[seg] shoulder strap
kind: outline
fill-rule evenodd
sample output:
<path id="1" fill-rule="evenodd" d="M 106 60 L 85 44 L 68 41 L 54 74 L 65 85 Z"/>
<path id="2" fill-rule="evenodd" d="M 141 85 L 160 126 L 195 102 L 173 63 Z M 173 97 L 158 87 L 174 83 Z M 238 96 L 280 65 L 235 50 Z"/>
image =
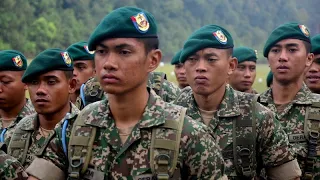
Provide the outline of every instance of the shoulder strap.
<path id="1" fill-rule="evenodd" d="M 96 81 L 91 84 L 92 87 L 84 87 L 87 88 L 87 89 L 84 94 L 85 94 L 84 101 L 83 103 L 85 107 L 86 106 L 91 103 L 99 101 L 103 99 L 104 92 L 100 85 L 100 83 Z"/>
<path id="2" fill-rule="evenodd" d="M 315 173 L 314 170 L 314 165 L 316 160 L 317 159 L 315 158 L 320 156 L 320 152 L 317 151 L 317 146 L 319 146 L 320 134 L 320 102 L 313 102 L 311 106 L 307 108 L 306 113 L 306 118 L 304 124 L 304 131 L 306 139 L 308 139 L 308 149 L 307 156 L 305 160 L 304 176 L 303 174 L 304 179 L 309 180 L 313 179 Z"/>
<path id="3" fill-rule="evenodd" d="M 8 154 L 17 159 L 18 159 L 21 164 L 24 164 L 27 156 L 27 152 L 30 144 L 31 136 L 32 133 L 29 131 L 22 130 L 18 127 L 17 127 L 14 132 L 12 136 L 11 140 L 8 147 Z"/>
<path id="4" fill-rule="evenodd" d="M 259 96 L 260 95 L 255 95 L 252 101 L 251 105 L 252 115 L 252 119 L 235 119 L 233 122 L 233 150 L 234 164 L 236 168 L 237 173 L 240 175 L 250 179 L 255 177 L 256 175 L 256 150 L 255 152 L 256 142 L 255 140 L 256 136 L 256 120 L 257 100 Z M 245 135 L 240 135 L 238 129 L 242 129 L 250 127 L 252 128 L 252 132 Z"/>
<path id="5" fill-rule="evenodd" d="M 186 108 L 182 108 L 180 112 L 180 116 L 175 120 L 166 120 L 164 125 L 157 127 L 152 130 L 152 135 L 150 151 L 150 166 L 153 174 L 157 176 L 157 179 L 166 180 L 170 178 L 174 174 L 177 165 L 180 147 L 181 134 L 184 122 L 185 115 L 186 111 Z M 158 132 L 165 132 L 169 130 L 171 130 L 175 135 L 175 140 L 170 140 L 166 139 L 162 136 L 157 136 Z"/>
<path id="6" fill-rule="evenodd" d="M 68 150 L 69 169 L 68 170 L 70 179 L 81 179 L 81 175 L 85 173 L 88 168 L 89 163 L 92 155 L 92 150 L 94 141 L 96 134 L 96 127 L 87 125 L 84 122 L 84 118 L 80 115 L 75 121 L 71 132 Z M 84 130 L 87 133 L 83 133 Z"/>

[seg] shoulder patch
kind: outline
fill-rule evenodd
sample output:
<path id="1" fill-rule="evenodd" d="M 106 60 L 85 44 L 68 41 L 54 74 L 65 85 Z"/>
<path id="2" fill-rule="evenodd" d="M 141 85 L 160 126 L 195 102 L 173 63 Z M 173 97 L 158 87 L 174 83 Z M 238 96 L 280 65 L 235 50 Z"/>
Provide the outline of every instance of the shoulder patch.
<path id="1" fill-rule="evenodd" d="M 61 52 L 61 55 L 66 65 L 69 67 L 71 66 L 72 61 L 68 53 L 69 52 Z"/>
<path id="2" fill-rule="evenodd" d="M 214 37 L 222 44 L 226 44 L 227 42 L 227 38 L 221 30 L 217 30 L 219 31 L 213 32 Z"/>
<path id="3" fill-rule="evenodd" d="M 136 29 L 141 33 L 146 33 L 148 30 L 150 25 L 149 24 L 148 20 L 146 16 L 143 12 L 141 12 L 136 15 L 131 17 L 131 19 Z"/>

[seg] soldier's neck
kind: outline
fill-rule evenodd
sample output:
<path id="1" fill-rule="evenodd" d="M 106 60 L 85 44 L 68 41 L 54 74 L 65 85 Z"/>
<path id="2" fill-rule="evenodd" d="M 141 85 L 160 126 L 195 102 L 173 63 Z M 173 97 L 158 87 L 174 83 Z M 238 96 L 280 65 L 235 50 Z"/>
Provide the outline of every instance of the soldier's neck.
<path id="1" fill-rule="evenodd" d="M 295 99 L 296 95 L 300 89 L 301 89 L 303 84 L 303 80 L 299 80 L 299 81 L 287 84 L 283 84 L 278 82 L 279 81 L 274 80 L 272 86 L 272 92 L 273 100 L 275 104 L 286 104 L 291 102 Z"/>
<path id="2" fill-rule="evenodd" d="M 146 86 L 139 87 L 127 93 L 119 95 L 112 94 L 108 94 L 108 99 L 111 112 L 114 119 L 117 127 L 120 128 L 124 128 L 131 127 L 138 123 L 140 119 L 141 119 L 148 101 L 149 96 L 149 92 L 147 91 Z"/>
<path id="3" fill-rule="evenodd" d="M 48 114 L 38 114 L 40 126 L 45 129 L 50 130 L 54 129 L 55 125 L 62 120 L 63 120 L 67 113 L 71 111 L 71 104 L 68 102 L 62 109 L 57 112 L 52 113 Z"/>
<path id="4" fill-rule="evenodd" d="M 24 98 L 20 103 L 11 108 L 8 108 L 0 109 L 0 117 L 4 119 L 9 119 L 14 118 L 18 115 L 25 105 L 26 103 L 26 98 Z"/>
<path id="5" fill-rule="evenodd" d="M 76 91 L 75 93 L 70 94 L 70 101 L 75 104 L 76 101 L 78 96 L 80 95 L 80 91 Z"/>
<path id="6" fill-rule="evenodd" d="M 199 108 L 206 111 L 213 111 L 218 110 L 219 107 L 221 102 L 223 99 L 225 93 L 226 87 L 227 86 L 223 85 L 213 93 L 209 95 L 202 95 L 193 93 L 194 97 Z"/>

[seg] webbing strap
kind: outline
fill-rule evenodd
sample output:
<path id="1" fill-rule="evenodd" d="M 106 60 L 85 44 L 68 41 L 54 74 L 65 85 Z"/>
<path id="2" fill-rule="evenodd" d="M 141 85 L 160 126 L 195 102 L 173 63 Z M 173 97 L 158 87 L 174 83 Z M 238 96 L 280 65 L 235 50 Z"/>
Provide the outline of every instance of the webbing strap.
<path id="1" fill-rule="evenodd" d="M 18 129 L 16 129 L 12 137 L 8 147 L 8 154 L 19 160 L 20 164 L 24 164 L 27 156 L 27 152 L 29 147 L 31 136 L 31 132 L 25 131 Z M 25 139 L 21 137 L 24 135 L 26 135 Z"/>
<path id="2" fill-rule="evenodd" d="M 77 118 L 74 124 L 71 132 L 69 146 L 68 151 L 69 167 L 68 172 L 69 170 L 69 179 L 81 179 L 81 176 L 87 171 L 90 161 L 92 154 L 92 150 L 94 141 L 96 134 L 96 127 L 88 126 L 84 124 L 84 117 L 83 119 L 81 115 L 79 118 Z M 76 135 L 76 129 L 84 127 L 85 126 L 86 128 L 90 128 L 90 132 L 88 132 L 88 136 L 81 135 Z"/>
<path id="3" fill-rule="evenodd" d="M 306 134 L 308 138 L 308 149 L 307 156 L 305 160 L 305 166 L 304 170 L 305 170 L 303 178 L 307 180 L 309 180 L 313 179 L 314 175 L 314 166 L 316 159 L 316 157 L 320 155 L 317 151 L 317 148 L 320 135 L 320 114 L 319 116 L 320 108 L 320 103 L 316 102 L 311 105 L 311 107 L 308 107 L 306 112 L 307 120 L 305 120 L 304 129 Z M 310 108 L 314 108 L 319 109 L 317 113 L 312 112 L 311 114 L 310 109 Z M 309 128 L 308 126 L 308 122 L 311 124 Z"/>
<path id="4" fill-rule="evenodd" d="M 179 153 L 182 128 L 183 128 L 185 114 L 186 112 L 186 108 L 183 108 L 180 115 L 178 120 L 166 120 L 165 124 L 160 126 L 156 128 L 153 128 L 152 133 L 150 152 L 150 166 L 153 174 L 157 176 L 157 179 L 162 180 L 168 180 L 174 173 L 177 165 Z M 175 131 L 176 136 L 175 140 L 159 139 L 156 137 L 156 133 L 159 128 L 173 129 L 177 130 Z M 156 157 L 155 154 L 156 149 L 163 150 L 167 150 L 165 151 L 161 151 Z M 171 153 L 169 152 L 173 152 L 173 158 L 171 158 Z M 173 125 L 170 128 L 169 125 Z"/>
<path id="5" fill-rule="evenodd" d="M 252 115 L 252 119 L 235 119 L 233 122 L 233 153 L 235 168 L 237 170 L 237 174 L 238 174 L 246 178 L 250 179 L 256 176 L 256 153 L 255 149 L 256 143 L 255 144 L 256 132 L 256 118 L 257 100 L 259 96 L 260 95 L 255 95 L 252 101 L 251 105 Z M 242 129 L 246 127 L 251 127 L 252 129 L 251 133 L 247 134 L 244 136 L 240 134 L 237 130 L 238 128 Z"/>

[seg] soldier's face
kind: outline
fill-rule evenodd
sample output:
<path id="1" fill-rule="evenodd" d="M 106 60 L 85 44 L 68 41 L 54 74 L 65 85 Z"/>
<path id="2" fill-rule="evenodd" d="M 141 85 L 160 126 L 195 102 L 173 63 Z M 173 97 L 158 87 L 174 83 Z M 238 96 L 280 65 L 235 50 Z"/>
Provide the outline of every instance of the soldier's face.
<path id="1" fill-rule="evenodd" d="M 25 90 L 27 89 L 26 86 L 21 80 L 23 73 L 24 72 L 18 71 L 0 71 L 0 109 L 6 110 L 14 107 L 20 103 L 22 101 L 24 101 L 25 97 Z"/>
<path id="2" fill-rule="evenodd" d="M 83 60 L 79 61 L 74 61 L 74 66 L 73 77 L 76 81 L 77 83 L 76 90 L 79 90 L 82 84 L 84 84 L 87 80 L 95 75 L 94 62 L 91 60 Z"/>
<path id="3" fill-rule="evenodd" d="M 184 66 L 184 64 L 180 63 L 173 66 L 175 66 L 174 68 L 174 72 L 178 83 L 180 88 L 184 88 L 184 87 L 188 86 L 187 80 L 186 78 L 186 74 Z"/>
<path id="4" fill-rule="evenodd" d="M 305 82 L 306 84 L 312 92 L 316 93 L 320 93 L 320 54 L 316 54 L 318 55 L 315 55 L 314 60 L 310 68 L 306 73 L 305 78 Z"/>
<path id="5" fill-rule="evenodd" d="M 237 65 L 237 61 L 229 54 L 227 50 L 221 49 L 209 48 L 201 50 L 192 55 L 188 57 L 184 65 L 185 65 L 186 72 L 188 84 L 190 85 L 194 93 L 205 96 L 207 96 L 215 93 L 222 89 L 224 89 L 227 79 Z"/>
<path id="6" fill-rule="evenodd" d="M 231 75 L 229 80 L 229 84 L 235 89 L 239 91 L 246 92 L 250 91 L 256 77 L 256 63 L 252 61 L 245 61 L 241 63 L 240 63 L 235 70 Z"/>
<path id="7" fill-rule="evenodd" d="M 273 72 L 274 76 L 273 80 L 278 82 L 281 84 L 287 84 L 298 81 L 303 80 L 304 73 L 305 69 L 311 65 L 313 60 L 313 53 L 307 53 L 304 43 L 300 40 L 294 39 L 286 39 L 275 44 L 270 50 L 268 57 L 268 61 L 270 65 L 271 71 Z"/>
<path id="8" fill-rule="evenodd" d="M 156 69 L 159 64 L 161 57 L 161 50 L 153 50 L 148 53 L 145 52 L 144 44 L 140 41 L 136 39 L 132 38 L 114 38 L 102 41 L 96 48 L 95 55 L 96 73 L 102 88 L 109 94 L 122 95 L 135 90 L 143 88 L 146 88 L 148 73 Z"/>
<path id="9" fill-rule="evenodd" d="M 67 106 L 69 106 L 69 93 L 73 93 L 75 89 L 76 83 L 74 79 L 70 78 L 68 79 L 64 71 L 54 70 L 34 78 L 27 83 L 30 95 L 30 98 L 33 104 L 35 109 L 38 114 L 53 114 L 57 113 Z"/>

